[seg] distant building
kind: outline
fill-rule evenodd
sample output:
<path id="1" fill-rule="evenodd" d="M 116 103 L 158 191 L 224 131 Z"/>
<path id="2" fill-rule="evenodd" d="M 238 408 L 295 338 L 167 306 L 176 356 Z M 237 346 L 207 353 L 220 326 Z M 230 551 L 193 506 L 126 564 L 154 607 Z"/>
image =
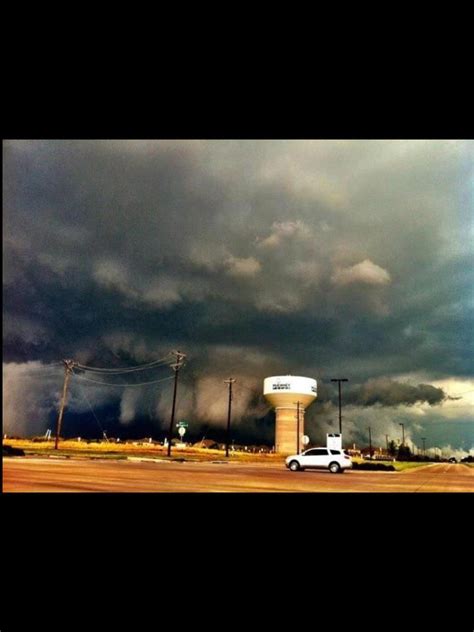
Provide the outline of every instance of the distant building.
<path id="1" fill-rule="evenodd" d="M 215 441 L 210 439 L 206 439 L 198 442 L 194 443 L 193 447 L 195 448 L 214 449 L 219 449 L 219 444 Z"/>
<path id="2" fill-rule="evenodd" d="M 377 448 L 372 446 L 372 457 L 370 454 L 370 446 L 361 449 L 361 456 L 366 459 L 379 460 L 386 460 L 393 461 L 394 459 L 393 455 L 390 454 L 387 450 L 380 447 Z"/>
<path id="3" fill-rule="evenodd" d="M 352 457 L 356 457 L 360 458 L 362 457 L 362 453 L 361 450 L 354 448 L 344 450 Z"/>

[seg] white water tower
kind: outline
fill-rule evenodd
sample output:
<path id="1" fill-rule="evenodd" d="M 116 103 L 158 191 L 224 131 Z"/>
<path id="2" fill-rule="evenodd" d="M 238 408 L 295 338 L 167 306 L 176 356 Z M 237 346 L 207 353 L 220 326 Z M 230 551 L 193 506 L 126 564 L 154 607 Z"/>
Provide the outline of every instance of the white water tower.
<path id="1" fill-rule="evenodd" d="M 287 375 L 264 378 L 263 395 L 275 409 L 276 415 L 275 440 L 275 452 L 285 454 L 294 454 L 303 449 L 304 425 L 304 417 L 305 409 L 317 398 L 317 383 L 315 379 L 304 377 Z"/>

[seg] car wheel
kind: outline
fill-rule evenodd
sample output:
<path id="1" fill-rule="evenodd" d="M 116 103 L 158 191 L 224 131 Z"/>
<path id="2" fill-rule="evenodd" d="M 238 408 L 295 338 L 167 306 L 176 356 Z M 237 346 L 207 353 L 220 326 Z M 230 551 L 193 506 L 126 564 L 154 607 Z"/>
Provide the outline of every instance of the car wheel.
<path id="1" fill-rule="evenodd" d="M 338 473 L 342 470 L 341 469 L 340 465 L 336 462 L 332 462 L 329 466 L 329 471 L 332 473 Z"/>
<path id="2" fill-rule="evenodd" d="M 291 461 L 289 465 L 289 469 L 294 472 L 300 470 L 300 466 L 298 462 L 299 461 L 294 460 L 292 461 Z"/>

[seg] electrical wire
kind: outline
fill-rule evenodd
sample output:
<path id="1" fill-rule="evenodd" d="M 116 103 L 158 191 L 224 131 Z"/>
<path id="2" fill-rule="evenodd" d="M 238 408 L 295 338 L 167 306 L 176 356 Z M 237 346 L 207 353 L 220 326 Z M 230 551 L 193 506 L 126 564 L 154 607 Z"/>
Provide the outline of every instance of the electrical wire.
<path id="1" fill-rule="evenodd" d="M 134 367 L 112 368 L 111 369 L 105 368 L 93 367 L 76 363 L 74 367 L 86 371 L 109 374 L 126 373 L 145 370 L 155 368 L 168 362 L 170 358 L 170 354 L 169 354 L 163 358 L 146 364 L 140 365 Z"/>
<path id="2" fill-rule="evenodd" d="M 75 368 L 79 369 L 81 371 L 88 371 L 91 373 L 102 373 L 106 375 L 113 375 L 123 373 L 132 373 L 136 371 L 150 371 L 161 367 L 169 363 L 169 359 L 162 361 L 157 361 L 152 363 L 126 369 L 91 369 L 80 364 L 75 364 Z"/>
<path id="3" fill-rule="evenodd" d="M 95 380 L 85 377 L 73 372 L 76 377 L 81 380 L 85 380 L 100 385 L 119 387 L 126 386 L 140 386 L 159 383 L 174 379 L 174 376 L 170 376 L 159 380 L 137 383 L 112 383 Z"/>
<path id="4" fill-rule="evenodd" d="M 105 431 L 95 413 L 90 402 L 85 393 L 83 390 L 81 385 L 78 386 L 80 386 L 79 391 L 84 400 L 86 401 L 89 406 L 90 409 L 100 428 L 102 433 L 102 436 L 106 438 L 108 443 L 108 440 Z"/>

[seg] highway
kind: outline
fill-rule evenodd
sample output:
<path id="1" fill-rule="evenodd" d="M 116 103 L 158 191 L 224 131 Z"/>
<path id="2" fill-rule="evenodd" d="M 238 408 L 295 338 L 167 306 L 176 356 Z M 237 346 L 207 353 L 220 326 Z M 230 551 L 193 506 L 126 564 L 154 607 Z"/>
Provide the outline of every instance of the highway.
<path id="1" fill-rule="evenodd" d="M 22 458 L 8 458 L 3 458 L 3 492 L 269 492 L 474 492 L 474 469 L 461 464 L 439 463 L 401 472 L 385 472 L 351 471 L 344 474 L 331 474 L 325 471 L 290 472 L 283 465 L 244 463 L 116 460 L 59 459 L 30 457 Z"/>

